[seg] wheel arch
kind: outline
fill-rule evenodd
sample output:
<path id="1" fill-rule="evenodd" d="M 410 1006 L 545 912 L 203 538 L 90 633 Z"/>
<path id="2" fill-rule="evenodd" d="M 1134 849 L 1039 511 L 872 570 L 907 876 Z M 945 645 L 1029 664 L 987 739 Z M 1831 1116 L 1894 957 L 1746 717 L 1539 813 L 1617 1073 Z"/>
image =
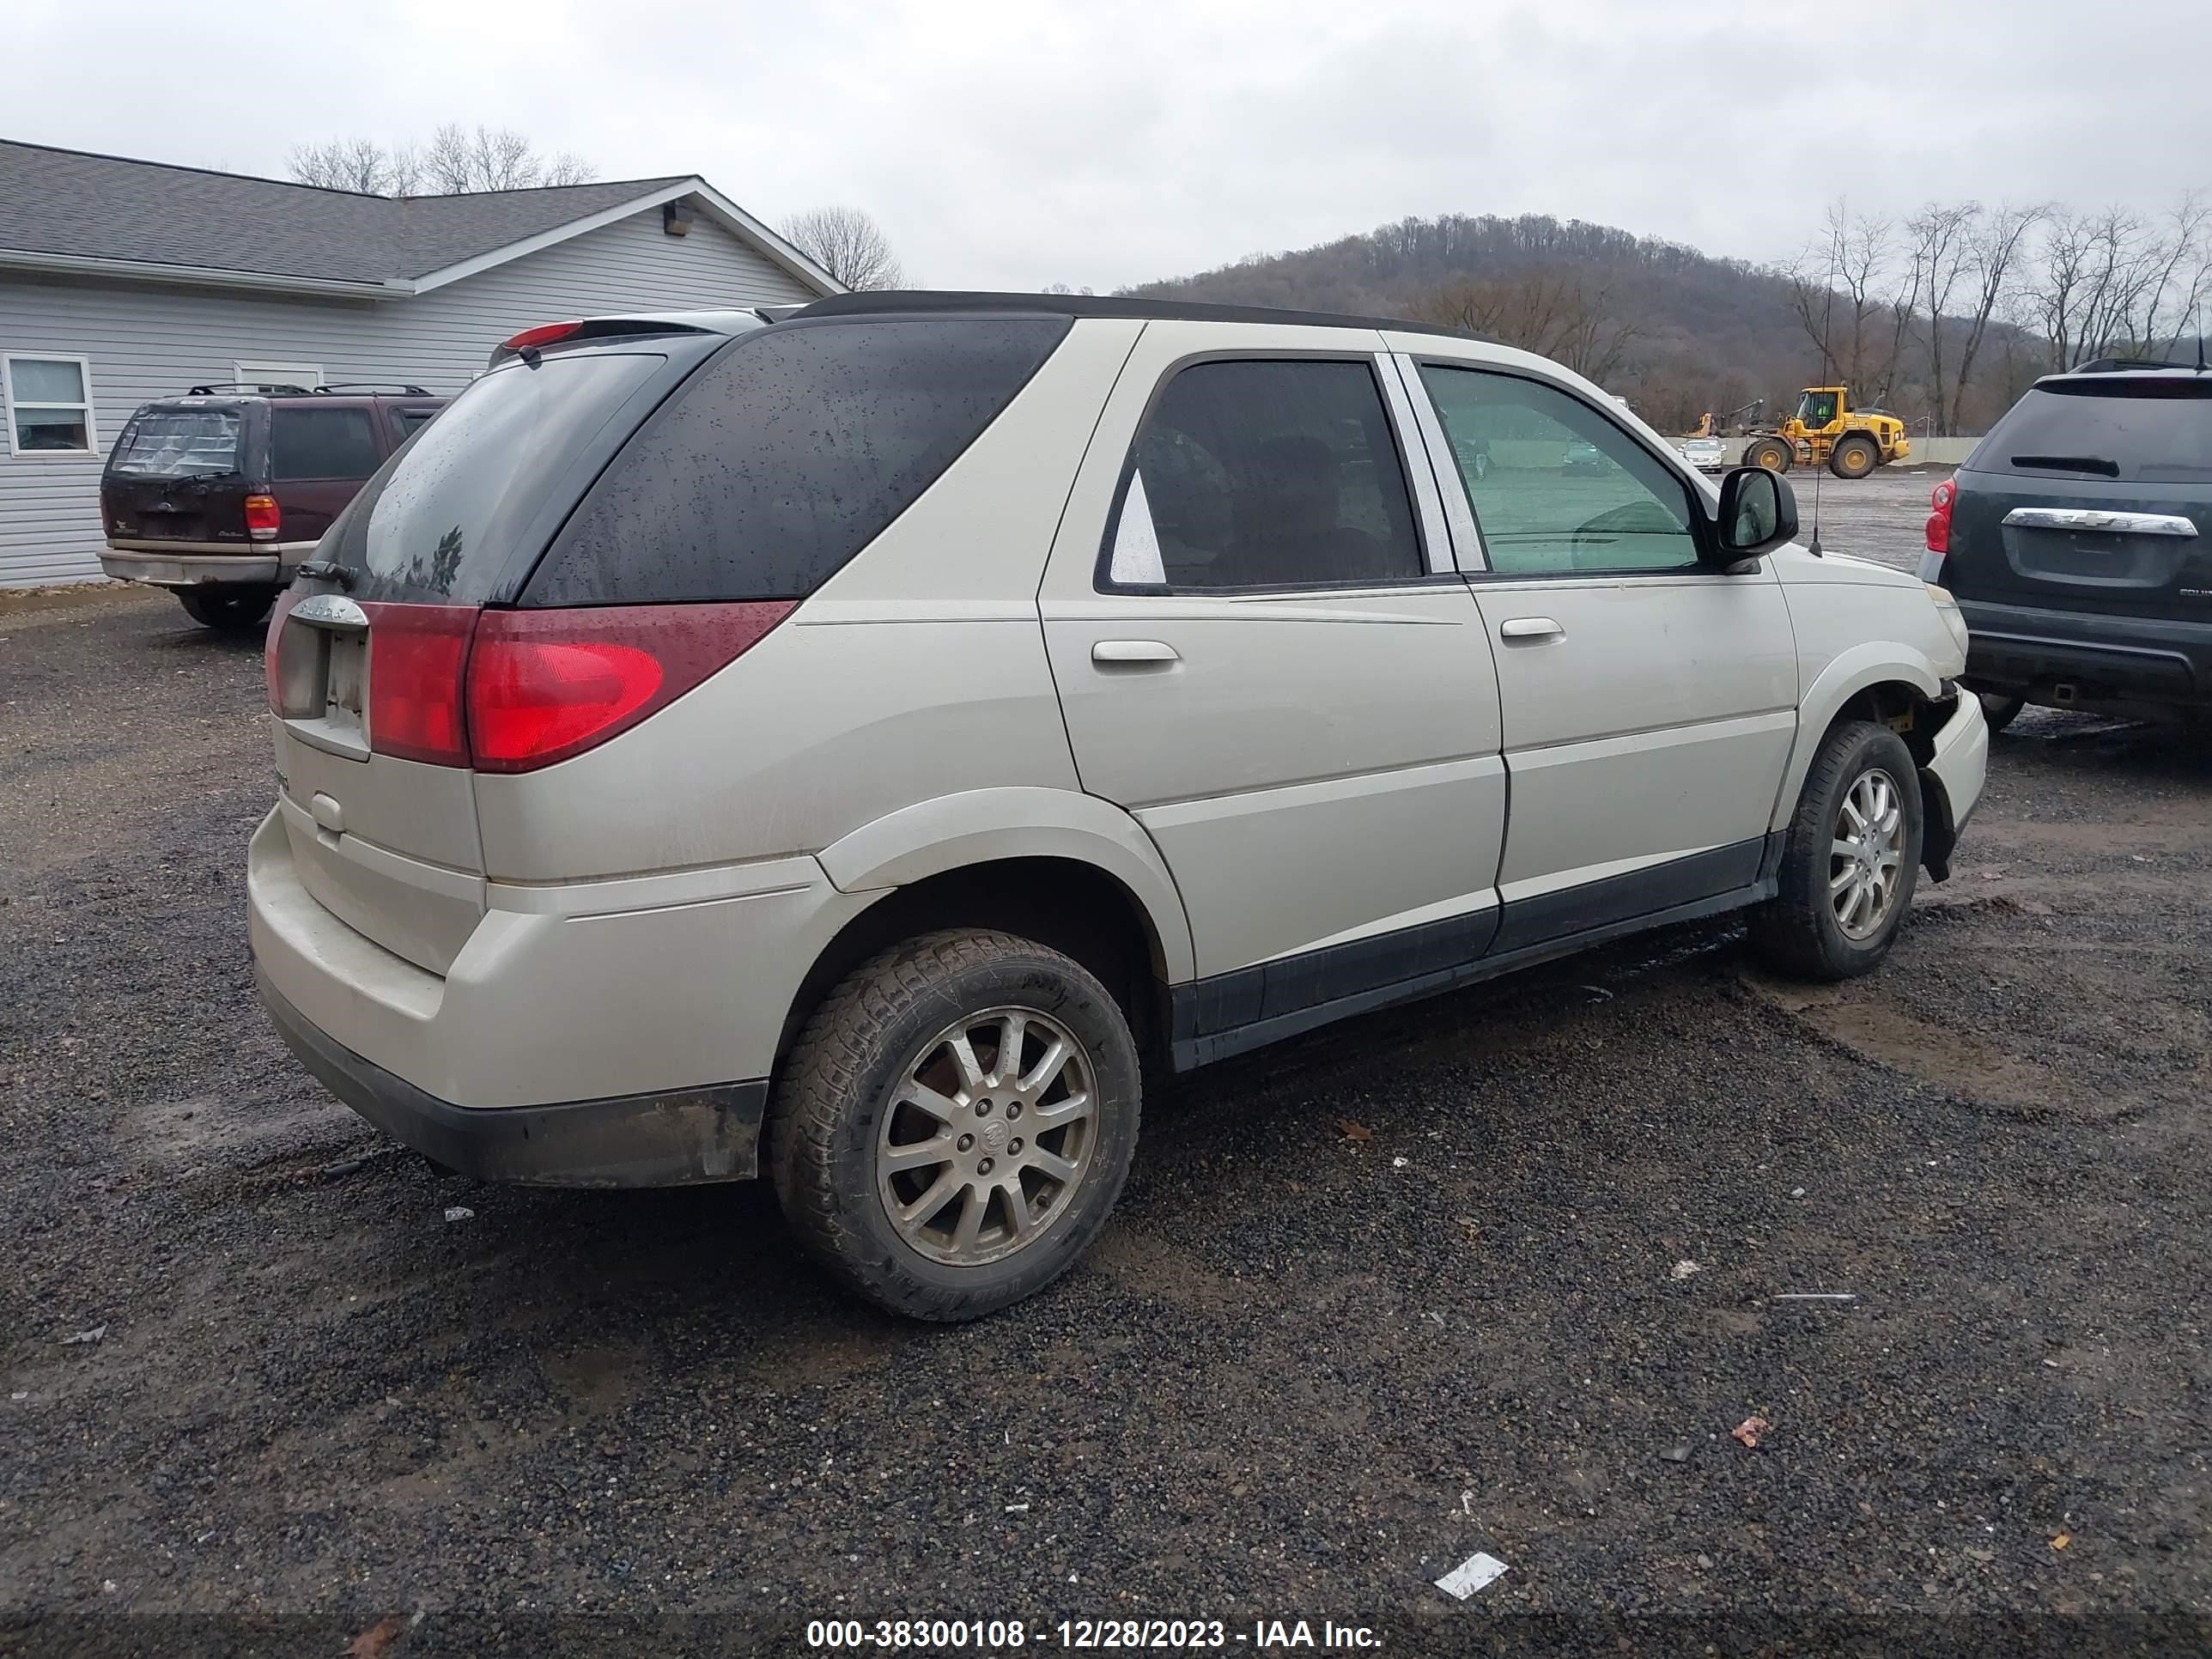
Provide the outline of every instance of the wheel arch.
<path id="1" fill-rule="evenodd" d="M 1898 643 L 1880 641 L 1863 644 L 1841 653 L 1823 670 L 1800 699 L 1798 731 L 1771 816 L 1770 829 L 1779 832 L 1787 830 L 1814 759 L 1827 734 L 1840 720 L 1865 719 L 1883 722 L 1919 703 L 1936 702 L 1944 694 L 1942 679 L 1922 654 Z M 1927 757 L 1916 751 L 1915 757 L 1924 767 Z"/>
<path id="2" fill-rule="evenodd" d="M 1194 952 L 1180 894 L 1151 838 L 1129 814 L 1097 798 L 1049 788 L 1008 787 L 966 792 L 903 808 L 847 835 L 818 855 L 832 883 L 843 891 L 876 895 L 817 954 L 793 998 L 779 1043 L 779 1056 L 788 1048 L 807 1014 L 830 987 L 869 955 L 901 938 L 946 927 L 988 927 L 1020 933 L 1068 954 L 1101 976 L 1122 1002 L 1144 1042 L 1157 1030 L 1164 988 L 1194 976 Z"/>

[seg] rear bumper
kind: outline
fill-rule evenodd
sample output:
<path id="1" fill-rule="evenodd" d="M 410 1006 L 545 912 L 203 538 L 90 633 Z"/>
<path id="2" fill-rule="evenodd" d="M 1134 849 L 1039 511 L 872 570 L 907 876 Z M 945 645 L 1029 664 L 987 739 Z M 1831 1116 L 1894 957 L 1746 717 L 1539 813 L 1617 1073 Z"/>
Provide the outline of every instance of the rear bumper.
<path id="1" fill-rule="evenodd" d="M 1964 683 L 1970 687 L 2051 705 L 2092 708 L 2212 706 L 2212 623 L 2076 612 L 1961 600 L 1959 605 L 1969 628 L 1971 641 Z"/>
<path id="2" fill-rule="evenodd" d="M 342 1045 L 305 1017 L 258 971 L 258 994 L 274 1024 L 304 1066 L 341 1100 L 386 1133 L 460 1174 L 487 1181 L 577 1187 L 657 1187 L 750 1178 L 757 1173 L 758 1139 L 769 1086 L 765 1079 L 696 1090 L 522 1107 L 467 1108 L 437 1098 Z"/>
<path id="3" fill-rule="evenodd" d="M 223 544 L 126 541 L 111 541 L 100 556 L 103 571 L 111 578 L 173 588 L 211 584 L 266 584 L 282 580 L 284 568 L 307 557 L 316 543 L 270 544 L 240 551 Z"/>

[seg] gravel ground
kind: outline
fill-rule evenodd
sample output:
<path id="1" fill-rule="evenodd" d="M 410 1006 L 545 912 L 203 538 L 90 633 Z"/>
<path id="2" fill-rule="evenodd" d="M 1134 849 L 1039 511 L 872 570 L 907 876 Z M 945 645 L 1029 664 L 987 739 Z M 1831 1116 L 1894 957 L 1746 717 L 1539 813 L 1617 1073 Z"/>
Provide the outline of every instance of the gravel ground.
<path id="1" fill-rule="evenodd" d="M 1725 924 L 1680 928 L 1202 1072 L 1154 1101 L 1118 1218 L 1088 1263 L 1018 1312 L 957 1330 L 902 1326 L 839 1298 L 792 1257 L 763 1189 L 602 1194 L 476 1187 L 379 1137 L 304 1075 L 254 1008 L 243 933 L 242 845 L 272 791 L 256 651 L 204 635 L 159 596 L 111 592 L 0 605 L 0 1652 L 417 1653 L 801 1650 L 809 1618 L 1024 1617 L 1040 1645 L 1064 1618 L 1218 1618 L 1232 1651 L 1266 1619 L 1368 1626 L 1394 1651 L 1776 1651 L 1816 1620 L 1882 1650 L 2200 1651 L 2212 1623 L 2212 1192 L 2205 1179 L 2212 1073 L 2212 754 L 2139 729 L 2032 713 L 1996 744 L 1990 793 L 1947 889 L 1927 890 L 1884 972 L 1817 992 L 1756 977 Z M 1863 549 L 1910 561 L 1924 477 L 1822 489 Z M 1462 1604 L 1429 1582 L 1480 1549 L 1511 1570 Z M 1753 1414 L 1771 1424 L 1754 1450 L 1729 1432 Z"/>

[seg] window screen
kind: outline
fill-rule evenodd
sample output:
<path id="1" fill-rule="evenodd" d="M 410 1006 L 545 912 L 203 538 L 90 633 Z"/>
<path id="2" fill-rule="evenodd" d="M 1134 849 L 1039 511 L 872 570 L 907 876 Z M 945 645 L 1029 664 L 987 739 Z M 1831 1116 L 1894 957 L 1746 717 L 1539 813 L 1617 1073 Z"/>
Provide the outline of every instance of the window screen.
<path id="1" fill-rule="evenodd" d="M 877 321 L 776 326 L 746 336 L 702 368 L 634 438 L 588 495 L 528 586 L 532 605 L 799 598 L 810 593 L 905 511 L 1006 406 L 1069 330 L 1067 319 L 895 318 Z"/>
<path id="2" fill-rule="evenodd" d="M 1241 361 L 1200 362 L 1175 374 L 1140 429 L 1105 564 L 1109 584 L 1199 588 L 1251 588 L 1419 579 L 1425 568 L 1405 476 L 1372 368 L 1366 362 Z"/>
<path id="3" fill-rule="evenodd" d="M 1570 574 L 1584 571 L 1674 570 L 1697 567 L 1698 550 L 1686 483 L 1589 404 L 1562 390 L 1535 380 L 1486 371 L 1428 365 L 1421 369 L 1474 513 L 1492 569 L 1501 574 Z"/>
<path id="4" fill-rule="evenodd" d="M 381 460 L 369 413 L 365 408 L 307 409 L 277 407 L 271 410 L 271 477 L 277 482 L 345 478 L 365 479 L 376 471 Z"/>

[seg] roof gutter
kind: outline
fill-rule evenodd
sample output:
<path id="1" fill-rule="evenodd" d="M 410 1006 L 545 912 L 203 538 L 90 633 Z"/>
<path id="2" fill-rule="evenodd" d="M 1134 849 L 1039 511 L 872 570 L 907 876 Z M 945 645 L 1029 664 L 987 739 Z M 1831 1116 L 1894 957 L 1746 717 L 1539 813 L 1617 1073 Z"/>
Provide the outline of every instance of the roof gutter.
<path id="1" fill-rule="evenodd" d="M 0 248 L 0 269 L 110 277 L 181 286 L 231 288 L 307 295 L 338 296 L 376 300 L 408 297 L 415 292 L 414 283 L 403 280 L 355 281 L 23 250 Z"/>

